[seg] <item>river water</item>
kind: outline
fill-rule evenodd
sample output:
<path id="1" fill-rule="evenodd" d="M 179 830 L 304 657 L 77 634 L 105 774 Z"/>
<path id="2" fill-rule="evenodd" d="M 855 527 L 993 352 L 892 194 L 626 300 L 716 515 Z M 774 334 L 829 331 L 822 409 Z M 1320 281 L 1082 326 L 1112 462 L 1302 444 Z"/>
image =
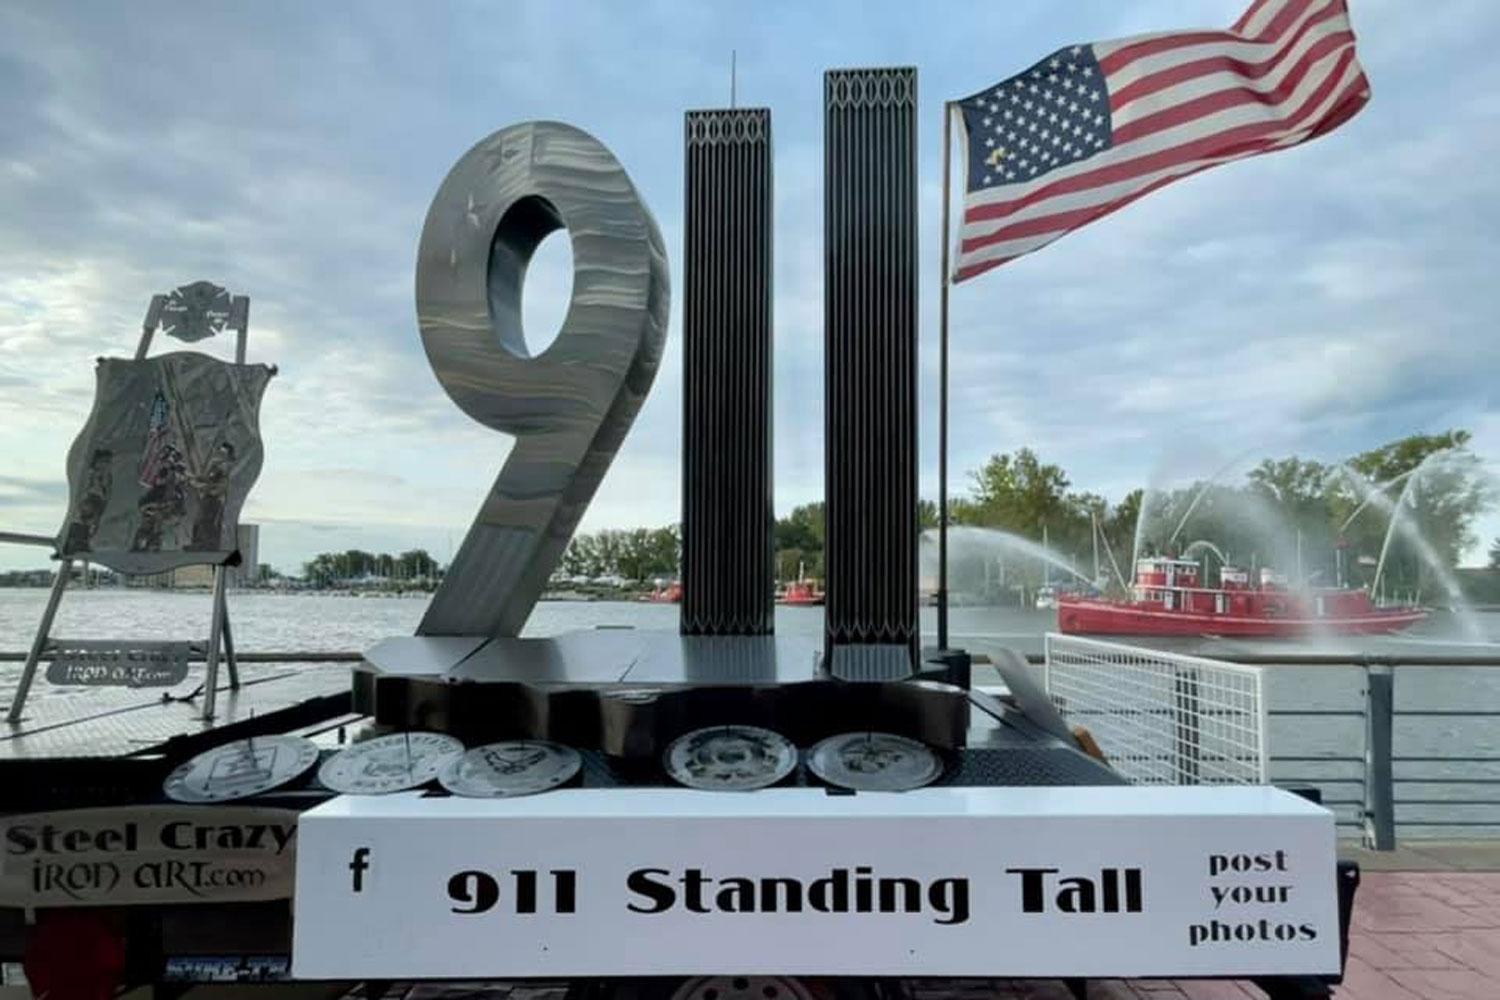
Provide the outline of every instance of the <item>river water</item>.
<path id="1" fill-rule="evenodd" d="M 1403 836 L 1460 836 L 1500 834 L 1500 667 L 1409 666 L 1396 670 L 1396 757 L 1485 757 L 1488 763 L 1397 761 L 1397 801 Z M 426 604 L 426 596 L 391 597 L 245 592 L 231 594 L 230 605 L 237 646 L 248 651 L 360 651 L 387 637 L 412 634 Z M 1300 667 L 1267 667 L 1266 688 L 1271 713 L 1269 743 L 1273 757 L 1362 756 L 1365 741 L 1360 717 L 1296 716 L 1276 713 L 1305 709 L 1359 710 L 1363 703 L 1364 671 L 1354 666 Z M 101 589 L 67 593 L 52 634 L 68 638 L 204 639 L 208 630 L 210 603 L 207 592 Z M 1474 643 L 1450 614 L 1438 614 L 1402 635 L 1288 641 L 1148 640 L 1184 652 L 1211 652 L 1231 660 L 1238 649 L 1266 653 L 1313 650 L 1352 655 L 1500 655 L 1500 614 L 1477 615 L 1484 642 Z M 626 602 L 548 602 L 537 605 L 524 634 L 540 637 L 603 624 L 675 631 L 679 610 L 673 605 Z M 1040 652 L 1044 633 L 1055 626 L 1054 612 L 1013 608 L 953 607 L 949 629 L 958 642 L 980 650 L 988 644 L 1006 644 L 1024 652 Z M 13 652 L 28 648 L 47 597 L 44 589 L 0 589 L 0 651 Z M 1359 763 L 1273 761 L 1273 778 L 1316 778 L 1327 799 L 1352 802 L 1360 797 Z M 822 608 L 777 607 L 778 633 L 819 636 L 823 626 Z M 0 662 L 0 696 L 8 701 L 21 665 Z M 1402 715 L 1425 710 L 1491 712 L 1489 716 Z M 1479 799 L 1492 805 L 1418 804 L 1414 800 Z M 930 639 L 936 628 L 934 608 L 923 608 L 922 624 Z M 40 680 L 31 697 L 57 697 L 61 692 Z M 1352 803 L 1335 806 L 1342 820 L 1352 821 L 1359 811 Z M 1471 784 L 1473 778 L 1493 778 L 1495 785 Z M 247 675 L 269 667 L 245 665 Z"/>

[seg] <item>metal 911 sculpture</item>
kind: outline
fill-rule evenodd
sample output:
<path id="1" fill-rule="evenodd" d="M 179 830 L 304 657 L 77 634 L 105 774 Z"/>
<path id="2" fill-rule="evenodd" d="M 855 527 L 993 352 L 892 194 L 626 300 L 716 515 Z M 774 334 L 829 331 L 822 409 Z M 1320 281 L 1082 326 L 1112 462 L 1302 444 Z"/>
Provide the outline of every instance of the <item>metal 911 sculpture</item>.
<path id="1" fill-rule="evenodd" d="M 907 683 L 918 672 L 906 647 L 896 649 L 899 670 L 827 671 L 820 637 L 764 634 L 769 628 L 770 579 L 755 584 L 743 561 L 757 559 L 754 531 L 727 531 L 732 516 L 769 520 L 769 494 L 751 486 L 739 505 L 733 487 L 756 477 L 721 475 L 737 449 L 748 453 L 769 436 L 769 409 L 768 374 L 757 406 L 742 405 L 757 391 L 749 367 L 771 338 L 739 312 L 769 306 L 768 277 L 746 295 L 726 297 L 730 282 L 694 285 L 701 309 L 688 334 L 714 341 L 694 366 L 698 404 L 685 406 L 684 506 L 714 515 L 683 525 L 701 530 L 698 587 L 739 596 L 738 634 L 702 634 L 706 629 L 577 631 L 541 638 L 519 634 L 650 388 L 662 355 L 668 300 L 667 264 L 660 233 L 618 161 L 596 140 L 568 124 L 531 122 L 499 130 L 464 154 L 443 182 L 429 210 L 420 244 L 416 287 L 421 337 L 437 378 L 461 409 L 487 426 L 517 436 L 515 446 L 414 635 L 388 638 L 366 652 L 353 683 L 354 706 L 385 726 L 442 730 L 472 745 L 503 740 L 545 741 L 638 762 L 657 758 L 671 741 L 710 722 L 719 727 L 698 751 L 739 758 L 754 726 L 809 745 L 842 732 L 889 731 L 942 749 L 963 746 L 967 706 L 961 689 L 946 683 Z M 561 227 L 571 235 L 576 269 L 568 312 L 556 341 L 538 353 L 528 348 L 520 314 L 521 289 L 532 254 L 543 238 Z M 734 262 L 725 243 L 751 257 L 769 256 L 769 231 L 747 240 L 731 214 L 712 219 L 691 249 L 698 272 Z M 948 664 L 923 671 L 928 680 L 951 680 Z M 703 314 L 727 321 L 708 330 Z"/>
<path id="2" fill-rule="evenodd" d="M 502 129 L 478 143 L 457 162 L 435 195 L 422 232 L 416 278 L 417 313 L 422 339 L 433 370 L 452 399 L 474 419 L 517 440 L 419 626 L 419 635 L 504 637 L 518 635 L 654 381 L 665 340 L 670 291 L 665 247 L 656 223 L 618 161 L 599 141 L 577 128 L 557 122 L 527 122 Z M 535 356 L 528 350 L 521 321 L 521 288 L 530 259 L 543 238 L 562 227 L 572 239 L 574 266 L 572 298 L 556 341 Z"/>

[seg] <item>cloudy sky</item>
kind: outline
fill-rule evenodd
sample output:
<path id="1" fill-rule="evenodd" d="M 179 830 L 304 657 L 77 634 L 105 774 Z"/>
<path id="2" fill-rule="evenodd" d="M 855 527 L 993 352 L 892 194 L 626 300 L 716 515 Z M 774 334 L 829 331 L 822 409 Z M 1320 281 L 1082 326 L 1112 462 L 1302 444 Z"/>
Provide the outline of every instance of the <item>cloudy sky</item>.
<path id="1" fill-rule="evenodd" d="M 729 51 L 738 50 L 740 103 L 772 107 L 776 174 L 776 491 L 779 511 L 822 495 L 821 72 L 828 67 L 898 64 L 919 66 L 922 130 L 924 494 L 936 493 L 936 310 L 941 104 L 994 82 L 1064 44 L 1157 30 L 1231 24 L 1241 0 L 1012 0 L 967 4 L 707 2 L 97 4 L 12 1 L 0 8 L 0 529 L 54 533 L 64 510 L 63 453 L 88 413 L 94 356 L 129 352 L 151 294 L 203 277 L 253 297 L 250 357 L 281 366 L 264 403 L 267 464 L 245 515 L 264 524 L 262 558 L 288 571 L 320 549 L 428 547 L 444 559 L 462 537 L 509 444 L 451 405 L 425 363 L 414 321 L 411 274 L 426 204 L 455 158 L 489 131 L 531 118 L 565 119 L 599 136 L 625 165 L 660 223 L 681 278 L 682 110 L 727 104 Z M 1350 0 L 1374 101 L 1347 127 L 1306 147 L 1221 168 L 1169 188 L 1039 253 L 954 290 L 953 483 L 990 454 L 1029 444 L 1070 471 L 1075 485 L 1116 498 L 1145 480 L 1206 474 L 1239 453 L 1339 458 L 1409 432 L 1468 427 L 1486 459 L 1500 458 L 1499 226 L 1500 68 L 1493 58 L 1500 8 L 1493 0 Z M 670 523 L 679 517 L 680 328 L 674 308 L 670 346 L 650 399 L 585 519 L 584 528 Z M 526 288 L 529 336 L 555 328 L 569 276 L 562 236 L 550 238 Z M 0 546 L 0 568 L 39 564 L 38 551 Z"/>

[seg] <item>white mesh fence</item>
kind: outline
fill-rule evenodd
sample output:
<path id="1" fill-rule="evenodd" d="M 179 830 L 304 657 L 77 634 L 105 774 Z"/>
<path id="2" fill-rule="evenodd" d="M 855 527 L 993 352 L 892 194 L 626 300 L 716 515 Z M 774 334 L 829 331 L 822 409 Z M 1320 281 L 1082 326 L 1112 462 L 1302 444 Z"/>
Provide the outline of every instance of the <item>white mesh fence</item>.
<path id="1" fill-rule="evenodd" d="M 1259 784 L 1267 781 L 1266 712 L 1260 668 L 1176 654 L 1142 647 L 1049 633 L 1046 638 L 1045 682 L 1049 696 L 1070 725 L 1086 727 L 1117 771 L 1136 784 Z"/>

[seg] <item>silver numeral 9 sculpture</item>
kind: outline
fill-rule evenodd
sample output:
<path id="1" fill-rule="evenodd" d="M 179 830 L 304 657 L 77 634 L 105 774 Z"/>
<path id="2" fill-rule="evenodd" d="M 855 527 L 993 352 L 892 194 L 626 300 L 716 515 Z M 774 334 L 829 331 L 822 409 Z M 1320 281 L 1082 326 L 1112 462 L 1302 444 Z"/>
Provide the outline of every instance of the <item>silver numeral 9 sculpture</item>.
<path id="1" fill-rule="evenodd" d="M 522 628 L 652 385 L 663 349 L 669 308 L 669 270 L 658 226 L 619 163 L 598 140 L 576 128 L 557 122 L 531 122 L 504 128 L 476 144 L 451 169 L 429 208 L 420 243 L 416 282 L 417 317 L 428 360 L 447 393 L 471 418 L 516 437 L 515 444 L 417 630 L 422 635 L 513 636 Z M 552 344 L 534 357 L 527 349 L 521 325 L 521 288 L 531 256 L 543 238 L 561 227 L 571 237 L 574 265 L 572 297 L 561 330 Z"/>

